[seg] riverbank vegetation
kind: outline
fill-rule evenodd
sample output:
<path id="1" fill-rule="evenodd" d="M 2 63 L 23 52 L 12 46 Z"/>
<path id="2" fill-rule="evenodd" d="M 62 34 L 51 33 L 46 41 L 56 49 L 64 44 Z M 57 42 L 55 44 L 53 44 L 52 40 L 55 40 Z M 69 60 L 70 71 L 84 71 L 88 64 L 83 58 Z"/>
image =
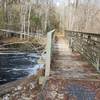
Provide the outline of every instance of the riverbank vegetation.
<path id="1" fill-rule="evenodd" d="M 26 34 L 27 36 L 32 35 L 33 35 L 37 33 L 40 34 L 40 33 L 44 34 L 48 31 L 54 28 L 58 28 L 59 27 L 59 23 L 58 14 L 56 12 L 55 7 L 52 0 L 41 0 L 43 1 L 37 0 L 0 0 L 0 29 L 3 29 L 11 31 L 20 32 L 20 38 L 22 39 L 24 34 L 24 38 Z M 1 31 L 2 34 L 6 34 L 6 36 L 8 36 L 10 32 L 4 31 L 6 32 L 3 32 Z M 22 34 L 23 32 L 23 36 Z"/>
<path id="2" fill-rule="evenodd" d="M 45 40 L 46 42 L 46 38 L 42 37 L 44 38 L 40 37 L 41 38 L 35 37 L 33 37 L 28 40 L 30 41 L 17 41 L 16 42 L 16 38 L 12 38 L 8 40 L 6 44 L 3 45 L 4 48 L 7 48 L 19 51 L 20 52 L 25 52 L 29 53 L 36 52 L 36 53 L 40 52 L 41 53 L 45 48 L 46 44 Z M 18 37 L 17 39 L 18 40 Z"/>
<path id="3" fill-rule="evenodd" d="M 45 47 L 46 43 L 45 36 L 46 38 L 46 33 L 54 28 L 58 30 L 60 22 L 59 24 L 60 19 L 59 14 L 56 10 L 56 8 L 53 0 L 0 0 L 0 45 L 1 43 L 0 48 L 12 48 L 19 51 L 26 52 L 38 52 L 40 49 L 40 53 Z"/>

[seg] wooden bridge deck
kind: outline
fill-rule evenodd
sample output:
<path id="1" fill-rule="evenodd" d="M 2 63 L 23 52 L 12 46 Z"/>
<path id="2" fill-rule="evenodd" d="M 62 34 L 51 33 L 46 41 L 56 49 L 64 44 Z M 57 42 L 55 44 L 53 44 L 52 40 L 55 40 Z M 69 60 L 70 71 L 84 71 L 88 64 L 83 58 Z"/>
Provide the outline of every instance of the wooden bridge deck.
<path id="1" fill-rule="evenodd" d="M 64 38 L 64 36 L 58 36 L 58 40 L 55 44 L 54 42 L 53 49 L 54 50 L 53 53 L 54 51 L 52 62 L 52 66 L 51 66 L 53 70 L 51 72 L 52 75 L 56 75 L 57 77 L 57 75 L 61 77 L 72 78 L 76 78 L 80 79 L 89 78 L 89 79 L 95 77 L 95 78 L 98 77 L 98 74 L 93 66 L 86 61 L 79 53 L 73 52 L 71 50 L 68 46 L 67 42 Z"/>
<path id="2" fill-rule="evenodd" d="M 53 55 L 51 65 L 51 70 L 50 75 L 47 82 L 46 83 L 42 92 L 42 96 L 43 100 L 100 100 L 100 75 L 99 75 L 94 67 L 92 67 L 92 65 L 88 63 L 88 61 L 83 58 L 79 53 L 73 52 L 70 50 L 67 44 L 67 42 L 64 38 L 64 36 L 58 36 L 58 37 L 57 41 L 53 43 Z"/>

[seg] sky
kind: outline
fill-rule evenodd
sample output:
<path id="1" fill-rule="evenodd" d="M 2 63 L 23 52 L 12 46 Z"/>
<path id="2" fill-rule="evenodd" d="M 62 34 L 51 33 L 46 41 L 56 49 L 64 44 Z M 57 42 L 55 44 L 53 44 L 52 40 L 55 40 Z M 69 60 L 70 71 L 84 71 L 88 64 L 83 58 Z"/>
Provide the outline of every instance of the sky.
<path id="1" fill-rule="evenodd" d="M 64 1 L 65 0 L 54 0 L 54 3 L 58 6 L 62 5 Z"/>
<path id="2" fill-rule="evenodd" d="M 66 5 L 68 4 L 68 0 L 54 0 L 54 2 L 57 6 L 61 6 Z"/>
<path id="3" fill-rule="evenodd" d="M 68 4 L 68 0 L 53 0 L 55 4 L 55 5 L 59 7 L 60 6 L 67 5 Z M 99 7 L 100 7 L 100 0 L 89 0 L 90 4 L 93 4 Z M 87 0 L 78 0 L 82 3 L 87 3 L 89 1 Z M 70 0 L 70 2 L 74 2 L 76 0 Z"/>

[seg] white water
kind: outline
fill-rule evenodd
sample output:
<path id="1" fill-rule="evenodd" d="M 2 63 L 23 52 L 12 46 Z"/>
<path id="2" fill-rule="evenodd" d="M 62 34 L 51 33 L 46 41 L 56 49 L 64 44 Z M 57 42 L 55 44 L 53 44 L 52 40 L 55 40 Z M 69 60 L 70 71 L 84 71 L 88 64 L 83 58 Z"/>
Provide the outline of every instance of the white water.
<path id="1" fill-rule="evenodd" d="M 3 56 L 3 53 L 0 57 L 0 84 L 4 84 L 9 82 L 12 81 L 16 80 L 21 79 L 26 76 L 36 75 L 38 70 L 44 67 L 44 65 L 42 64 L 38 64 L 38 60 L 40 57 L 40 55 L 33 53 L 29 53 L 31 54 L 21 54 L 23 55 L 17 54 L 4 54 Z"/>

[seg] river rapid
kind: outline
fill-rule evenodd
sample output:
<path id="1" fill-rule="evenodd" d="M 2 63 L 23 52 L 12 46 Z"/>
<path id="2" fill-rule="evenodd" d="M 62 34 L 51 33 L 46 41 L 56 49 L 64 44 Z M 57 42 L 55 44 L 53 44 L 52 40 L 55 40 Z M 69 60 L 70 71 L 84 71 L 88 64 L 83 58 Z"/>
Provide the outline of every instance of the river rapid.
<path id="1" fill-rule="evenodd" d="M 22 53 L 18 52 L 20 53 L 1 53 L 0 56 L 0 85 L 10 82 L 20 79 L 21 79 L 26 76 L 30 76 L 31 75 L 36 74 L 36 70 L 40 67 L 42 66 L 43 67 L 42 65 L 38 64 L 38 62 L 37 62 L 40 57 L 40 54 L 35 53 L 31 53 L 25 54 L 27 53 Z"/>

